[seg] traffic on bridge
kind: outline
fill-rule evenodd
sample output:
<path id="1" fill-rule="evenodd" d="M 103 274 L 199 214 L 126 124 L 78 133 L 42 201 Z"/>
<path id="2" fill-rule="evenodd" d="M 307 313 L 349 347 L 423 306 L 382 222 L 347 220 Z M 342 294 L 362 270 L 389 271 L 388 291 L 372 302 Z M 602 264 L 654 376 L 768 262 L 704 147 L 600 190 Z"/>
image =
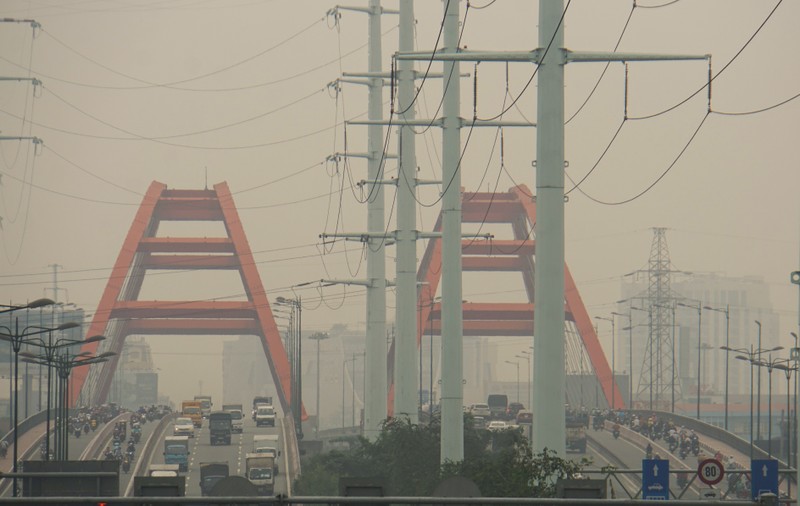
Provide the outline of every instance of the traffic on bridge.
<path id="1" fill-rule="evenodd" d="M 624 0 L 597 2 L 562 0 L 355 0 L 346 6 L 331 0 L 4 0 L 0 9 L 0 493 L 1 504 L 415 504 L 617 504 L 647 501 L 800 504 L 800 215 L 797 211 L 799 66 L 783 49 L 800 47 L 800 2 L 733 0 Z"/>

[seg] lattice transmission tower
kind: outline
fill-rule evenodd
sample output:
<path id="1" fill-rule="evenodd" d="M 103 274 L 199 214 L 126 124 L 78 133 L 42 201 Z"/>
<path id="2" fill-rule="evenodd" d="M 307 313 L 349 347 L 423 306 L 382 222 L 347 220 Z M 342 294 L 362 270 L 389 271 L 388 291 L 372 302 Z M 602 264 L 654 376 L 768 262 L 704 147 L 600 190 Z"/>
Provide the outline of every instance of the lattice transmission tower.
<path id="1" fill-rule="evenodd" d="M 648 265 L 648 284 L 647 295 L 642 299 L 648 314 L 648 340 L 644 355 L 637 393 L 639 399 L 644 394 L 649 394 L 650 404 L 657 409 L 669 410 L 675 399 L 681 397 L 681 386 L 676 377 L 675 348 L 675 305 L 677 301 L 671 289 L 671 279 L 672 269 L 666 237 L 666 228 L 655 226 Z"/>

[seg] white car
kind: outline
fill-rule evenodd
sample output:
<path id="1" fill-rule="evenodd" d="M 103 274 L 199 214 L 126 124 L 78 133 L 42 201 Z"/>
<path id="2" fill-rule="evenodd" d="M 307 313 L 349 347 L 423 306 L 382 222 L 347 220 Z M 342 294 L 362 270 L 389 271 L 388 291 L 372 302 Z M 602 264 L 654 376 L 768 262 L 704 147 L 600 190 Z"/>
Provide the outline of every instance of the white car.
<path id="1" fill-rule="evenodd" d="M 193 422 L 191 418 L 185 417 L 178 417 L 174 425 L 173 434 L 175 436 L 187 436 L 191 438 L 195 437 L 195 431 Z"/>
<path id="2" fill-rule="evenodd" d="M 496 421 L 491 421 L 488 426 L 487 429 L 491 431 L 499 431 L 504 430 L 508 428 L 508 426 L 505 421 L 500 421 L 494 420 Z"/>
<path id="3" fill-rule="evenodd" d="M 483 403 L 479 403 L 471 405 L 470 412 L 473 416 L 481 416 L 487 418 L 490 416 L 490 410 L 488 405 Z"/>

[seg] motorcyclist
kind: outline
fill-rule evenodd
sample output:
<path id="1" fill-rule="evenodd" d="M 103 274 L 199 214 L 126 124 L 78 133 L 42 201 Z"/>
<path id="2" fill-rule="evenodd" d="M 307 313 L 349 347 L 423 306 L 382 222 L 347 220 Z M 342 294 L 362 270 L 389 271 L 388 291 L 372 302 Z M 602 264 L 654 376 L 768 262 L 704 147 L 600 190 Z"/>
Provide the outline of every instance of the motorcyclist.
<path id="1" fill-rule="evenodd" d="M 615 439 L 619 437 L 620 433 L 620 427 L 619 423 L 615 423 L 612 430 L 613 435 Z"/>
<path id="2" fill-rule="evenodd" d="M 646 448 L 646 457 L 648 460 L 653 458 L 652 457 L 653 453 L 653 449 L 652 444 L 648 443 L 648 444 Z"/>

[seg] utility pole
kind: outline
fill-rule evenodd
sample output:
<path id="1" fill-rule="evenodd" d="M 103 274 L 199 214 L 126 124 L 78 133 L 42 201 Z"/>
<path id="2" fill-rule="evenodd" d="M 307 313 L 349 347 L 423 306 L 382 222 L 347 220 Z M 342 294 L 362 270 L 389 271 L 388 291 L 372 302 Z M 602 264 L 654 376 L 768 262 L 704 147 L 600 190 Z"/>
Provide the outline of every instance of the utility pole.
<path id="1" fill-rule="evenodd" d="M 408 123 L 415 119 L 414 98 L 414 76 L 413 61 L 399 61 L 397 66 L 400 158 L 397 187 L 396 278 L 396 313 L 397 337 L 395 341 L 394 392 L 394 416 L 406 415 L 411 423 L 418 423 L 418 411 L 416 396 L 418 390 L 415 351 L 417 343 L 417 330 L 415 324 L 415 315 L 417 303 L 416 200 L 416 171 L 415 136 L 413 129 Z M 414 11 L 413 0 L 400 0 L 399 50 L 411 52 L 414 48 Z"/>
<path id="2" fill-rule="evenodd" d="M 568 51 L 563 45 L 563 0 L 539 1 L 539 49 L 513 52 L 482 52 L 457 49 L 458 0 L 450 0 L 444 28 L 444 49 L 439 52 L 418 52 L 398 55 L 398 59 L 439 60 L 447 62 L 466 61 L 519 61 L 538 64 L 536 192 L 537 217 L 536 252 L 537 277 L 535 287 L 536 315 L 534 319 L 534 398 L 536 406 L 562 407 L 565 397 L 564 268 L 564 64 L 571 62 L 686 60 L 708 59 L 707 55 L 654 55 Z M 560 455 L 565 455 L 565 413 L 559 409 L 534 409 L 533 450 L 540 451 L 546 447 L 555 450 Z M 447 309 L 460 300 L 460 293 L 454 297 L 446 288 L 448 284 L 445 280 L 447 262 L 459 265 L 460 249 L 455 254 L 458 258 L 451 258 L 445 250 L 452 251 L 453 244 L 448 245 L 447 215 L 443 212 L 444 234 L 443 243 L 443 342 L 454 336 L 449 333 L 461 328 L 460 313 L 448 328 L 444 325 L 452 315 Z M 455 413 L 445 413 L 445 408 L 451 404 L 444 402 L 442 417 L 442 458 L 457 461 L 463 458 L 451 446 L 456 444 L 449 434 Z M 458 193 L 460 180 L 449 181 L 453 169 L 444 163 L 444 185 Z M 457 104 L 456 99 L 444 99 L 446 128 L 449 108 Z M 451 211 L 446 193 L 443 207 Z M 459 403 L 457 427 L 462 427 Z M 460 364 L 461 355 L 451 358 Z M 443 392 L 446 375 L 443 370 Z M 460 269 L 459 280 L 455 282 L 460 289 Z M 449 356 L 442 365 L 449 364 Z M 460 345 L 461 336 L 456 336 Z M 463 453 L 463 438 L 460 446 Z"/>
<path id="3" fill-rule="evenodd" d="M 382 110 L 384 78 L 381 67 L 381 14 L 399 12 L 381 8 L 380 0 L 369 0 L 368 8 L 338 6 L 328 12 L 336 17 L 341 10 L 367 13 L 369 21 L 368 68 L 367 73 L 350 73 L 344 75 L 360 79 L 340 79 L 340 82 L 368 85 L 368 119 L 372 122 L 368 127 L 368 152 L 364 154 L 344 154 L 366 158 L 368 163 L 367 180 L 360 183 L 367 188 L 368 220 L 368 232 L 364 234 L 324 234 L 320 237 L 357 237 L 367 245 L 367 279 L 346 284 L 361 284 L 367 288 L 366 317 L 367 322 L 366 337 L 365 374 L 368 379 L 368 389 L 364 396 L 364 436 L 370 440 L 375 440 L 379 434 L 381 422 L 387 417 L 387 391 L 386 299 L 385 246 L 387 238 L 385 231 L 385 209 L 382 175 L 387 157 L 383 150 Z"/>

